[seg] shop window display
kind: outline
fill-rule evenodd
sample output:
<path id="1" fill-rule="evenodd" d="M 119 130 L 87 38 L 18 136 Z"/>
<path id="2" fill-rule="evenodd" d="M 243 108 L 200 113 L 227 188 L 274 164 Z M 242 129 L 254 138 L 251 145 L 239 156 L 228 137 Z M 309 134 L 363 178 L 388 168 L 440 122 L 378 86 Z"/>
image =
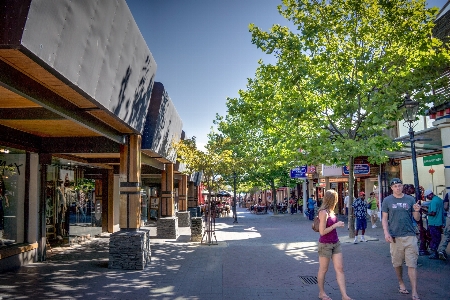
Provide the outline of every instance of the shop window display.
<path id="1" fill-rule="evenodd" d="M 25 154 L 1 153 L 0 156 L 0 247 L 2 247 L 17 243 L 22 243 L 24 239 L 24 233 L 23 222 L 17 222 L 22 219 L 23 214 L 25 177 L 25 165 L 26 159 Z"/>
<path id="2" fill-rule="evenodd" d="M 82 168 L 67 169 L 58 165 L 53 165 L 48 167 L 47 172 L 47 188 L 46 193 L 47 199 L 46 206 L 47 238 L 51 241 L 68 243 L 76 242 L 89 235 L 92 236 L 101 233 L 101 198 L 96 202 L 95 189 L 101 190 L 101 183 L 91 179 L 82 178 L 83 172 Z M 96 205 L 98 209 L 96 212 Z"/>

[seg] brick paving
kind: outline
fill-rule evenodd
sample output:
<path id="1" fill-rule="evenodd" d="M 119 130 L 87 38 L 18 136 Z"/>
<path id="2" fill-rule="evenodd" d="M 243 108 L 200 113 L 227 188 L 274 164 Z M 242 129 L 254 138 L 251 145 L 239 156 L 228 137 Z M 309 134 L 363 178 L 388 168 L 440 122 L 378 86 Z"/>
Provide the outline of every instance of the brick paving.
<path id="1" fill-rule="evenodd" d="M 238 208 L 238 224 L 234 224 L 231 216 L 216 219 L 215 233 L 218 245 L 208 245 L 189 242 L 189 228 L 180 228 L 180 237 L 176 240 L 156 239 L 156 227 L 150 227 L 152 258 L 151 262 L 143 271 L 125 271 L 108 269 L 108 237 L 98 238 L 84 244 L 65 248 L 54 248 L 46 262 L 31 264 L 14 271 L 3 273 L 0 277 L 0 299 L 224 299 L 317 299 L 318 289 L 314 282 L 318 267 L 317 242 L 319 235 L 311 230 L 311 222 L 299 214 L 265 215 L 251 214 L 243 208 Z M 348 294 L 355 299 L 411 299 L 411 295 L 399 295 L 396 277 L 390 262 L 389 249 L 379 225 L 376 229 L 368 228 L 366 235 L 368 242 L 355 244 L 349 239 L 346 227 L 338 230 L 344 254 L 344 263 Z M 450 261 L 430 260 L 426 257 L 420 257 L 418 271 L 418 289 L 421 299 L 449 299 Z M 331 263 L 326 279 L 326 292 L 334 299 L 341 299 Z M 309 279 L 312 275 L 313 282 L 303 281 L 301 277 Z M 406 286 L 410 289 L 409 281 L 405 272 Z"/>

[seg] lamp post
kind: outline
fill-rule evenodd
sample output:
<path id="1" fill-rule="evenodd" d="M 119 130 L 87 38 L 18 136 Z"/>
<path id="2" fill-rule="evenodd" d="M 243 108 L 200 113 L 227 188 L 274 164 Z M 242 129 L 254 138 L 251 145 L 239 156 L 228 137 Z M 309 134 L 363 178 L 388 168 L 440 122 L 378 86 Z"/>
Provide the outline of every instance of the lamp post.
<path id="1" fill-rule="evenodd" d="M 420 193 L 418 175 L 416 154 L 414 132 L 415 123 L 418 109 L 419 103 L 411 100 L 408 94 L 404 97 L 404 102 L 402 106 L 404 109 L 403 114 L 405 123 L 408 123 L 409 129 L 409 138 L 411 145 L 412 159 L 414 180 L 415 196 L 416 202 L 421 201 Z M 426 232 L 423 225 L 422 216 L 418 222 L 419 232 L 419 241 L 420 239 L 419 248 L 419 255 L 428 255 L 426 239 Z"/>
<path id="2" fill-rule="evenodd" d="M 408 123 L 409 131 L 409 139 L 411 146 L 412 161 L 413 169 L 414 180 L 415 194 L 416 201 L 420 200 L 420 193 L 418 175 L 417 165 L 416 152 L 415 145 L 414 130 L 416 119 L 419 103 L 410 99 L 410 96 L 407 94 L 404 99 L 404 102 L 402 106 L 400 106 L 404 108 L 403 115 L 405 123 Z"/>
<path id="3" fill-rule="evenodd" d="M 236 172 L 233 172 L 233 180 L 234 190 L 234 194 L 233 209 L 232 207 L 233 211 L 234 219 L 233 223 L 238 223 L 237 219 L 236 202 Z"/>

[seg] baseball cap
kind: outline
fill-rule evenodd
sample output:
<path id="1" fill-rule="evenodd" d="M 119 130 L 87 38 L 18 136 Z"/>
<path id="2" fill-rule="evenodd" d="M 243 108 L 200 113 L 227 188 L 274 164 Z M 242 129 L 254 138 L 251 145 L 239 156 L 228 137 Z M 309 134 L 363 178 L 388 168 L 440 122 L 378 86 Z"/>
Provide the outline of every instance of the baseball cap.
<path id="1" fill-rule="evenodd" d="M 365 196 L 365 193 L 363 192 L 361 192 L 360 191 L 359 196 Z"/>
<path id="2" fill-rule="evenodd" d="M 402 184 L 402 181 L 398 178 L 393 178 L 392 180 L 391 178 L 390 185 L 391 186 L 395 184 Z"/>
<path id="3" fill-rule="evenodd" d="M 426 197 L 431 194 L 434 193 L 430 190 L 425 190 L 424 195 Z"/>

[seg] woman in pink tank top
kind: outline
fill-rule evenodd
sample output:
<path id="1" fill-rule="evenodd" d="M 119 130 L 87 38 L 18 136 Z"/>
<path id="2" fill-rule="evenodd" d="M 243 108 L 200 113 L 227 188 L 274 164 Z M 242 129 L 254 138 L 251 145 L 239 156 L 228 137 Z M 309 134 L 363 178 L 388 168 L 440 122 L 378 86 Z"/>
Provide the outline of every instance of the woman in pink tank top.
<path id="1" fill-rule="evenodd" d="M 337 220 L 337 217 L 334 213 L 335 207 L 338 201 L 338 196 L 335 190 L 326 190 L 324 198 L 318 213 L 320 221 L 319 228 L 320 237 L 318 245 L 319 263 L 318 277 L 319 299 L 326 300 L 332 300 L 325 292 L 324 289 L 325 276 L 328 270 L 330 261 L 332 259 L 336 274 L 336 277 L 343 300 L 351 300 L 346 291 L 345 277 L 343 269 L 343 257 L 341 247 L 337 233 L 336 228 L 340 227 L 344 227 L 344 222 Z"/>

